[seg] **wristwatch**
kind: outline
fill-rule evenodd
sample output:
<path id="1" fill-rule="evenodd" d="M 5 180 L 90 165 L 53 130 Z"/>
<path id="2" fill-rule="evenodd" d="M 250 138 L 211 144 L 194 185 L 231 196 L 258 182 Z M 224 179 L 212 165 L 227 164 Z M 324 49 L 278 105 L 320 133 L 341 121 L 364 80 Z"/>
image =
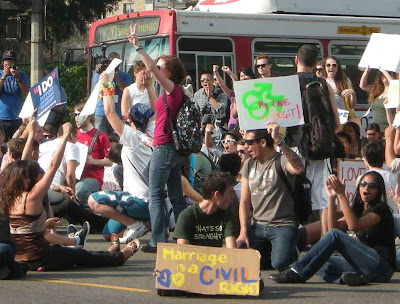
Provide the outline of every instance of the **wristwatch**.
<path id="1" fill-rule="evenodd" d="M 142 46 L 138 46 L 140 47 L 136 48 L 136 51 L 143 50 L 143 47 Z"/>
<path id="2" fill-rule="evenodd" d="M 5 80 L 7 78 L 3 76 L 2 75 L 1 80 Z"/>
<path id="3" fill-rule="evenodd" d="M 284 139 L 281 139 L 277 144 L 278 147 L 280 147 L 284 145 L 285 145 L 285 143 Z"/>

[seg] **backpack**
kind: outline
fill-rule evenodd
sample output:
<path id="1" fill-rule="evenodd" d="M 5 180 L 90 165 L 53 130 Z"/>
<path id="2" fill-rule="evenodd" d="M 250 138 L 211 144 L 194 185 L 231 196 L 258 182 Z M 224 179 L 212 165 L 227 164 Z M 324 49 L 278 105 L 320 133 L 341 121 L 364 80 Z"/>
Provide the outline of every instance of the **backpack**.
<path id="1" fill-rule="evenodd" d="M 302 101 L 305 124 L 298 127 L 298 145 L 300 152 L 306 159 L 317 160 L 321 160 L 332 157 L 334 142 L 336 142 L 334 113 L 330 101 L 328 88 L 325 80 L 315 76 L 314 80 L 308 83 L 307 82 L 306 78 L 299 75 L 301 91 L 302 91 Z"/>
<path id="2" fill-rule="evenodd" d="M 163 101 L 166 113 L 169 121 L 173 139 L 174 146 L 177 153 L 181 155 L 189 155 L 192 153 L 198 153 L 202 146 L 203 137 L 201 131 L 201 117 L 200 113 L 192 100 L 182 91 L 182 101 L 181 106 L 177 114 L 175 127 L 169 115 L 169 112 L 166 100 L 166 93 L 163 94 Z M 166 133 L 166 125 L 164 128 L 164 133 Z"/>
<path id="3" fill-rule="evenodd" d="M 295 176 L 295 180 L 294 189 L 293 189 L 288 180 L 282 168 L 280 159 L 282 155 L 280 154 L 275 160 L 275 164 L 276 170 L 278 175 L 289 191 L 292 198 L 294 202 L 294 213 L 297 221 L 301 224 L 306 224 L 309 218 L 312 213 L 311 190 L 312 185 L 310 180 L 306 176 L 305 172 Z M 256 159 L 251 158 L 248 163 L 248 171 L 250 174 L 250 170 L 254 163 Z"/>

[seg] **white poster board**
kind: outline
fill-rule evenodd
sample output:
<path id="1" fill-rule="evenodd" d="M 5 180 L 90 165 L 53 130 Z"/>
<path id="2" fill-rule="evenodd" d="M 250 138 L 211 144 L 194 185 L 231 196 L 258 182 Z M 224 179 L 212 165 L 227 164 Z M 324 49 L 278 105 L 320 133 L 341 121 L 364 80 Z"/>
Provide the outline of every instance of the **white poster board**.
<path id="1" fill-rule="evenodd" d="M 266 129 L 266 123 L 274 121 L 282 127 L 290 127 L 304 124 L 304 120 L 298 75 L 277 77 L 240 81 L 234 81 L 234 88 L 238 112 L 239 123 L 242 130 L 261 129 Z"/>
<path id="2" fill-rule="evenodd" d="M 389 85 L 388 93 L 387 94 L 387 98 L 384 103 L 385 108 L 396 108 L 400 106 L 399 97 L 400 97 L 399 84 L 399 80 L 395 79 L 397 80 L 390 80 Z"/>
<path id="3" fill-rule="evenodd" d="M 397 73 L 400 66 L 400 35 L 391 34 L 373 33 L 366 48 L 359 64 L 359 68 L 365 68 L 368 66 L 375 69 L 379 69 L 381 68 L 388 71 L 392 71 Z"/>
<path id="4" fill-rule="evenodd" d="M 100 82 L 98 81 L 95 86 L 90 96 L 80 114 L 78 118 L 80 120 L 82 120 L 82 123 L 86 118 L 86 116 L 91 115 L 95 112 L 97 103 L 99 99 L 99 90 Z M 114 58 L 109 65 L 106 70 L 109 76 L 109 81 L 113 81 L 115 73 L 115 69 L 122 61 L 121 59 L 115 58 Z"/>
<path id="5" fill-rule="evenodd" d="M 345 110 L 338 109 L 339 118 L 340 122 L 340 124 L 345 124 L 348 120 L 349 115 L 349 111 Z"/>
<path id="6" fill-rule="evenodd" d="M 356 190 L 356 186 L 357 178 L 367 172 L 367 168 L 362 160 L 342 160 L 338 159 L 338 178 L 340 181 L 344 180 L 346 185 L 345 191 L 347 200 L 350 202 L 353 200 Z"/>
<path id="7" fill-rule="evenodd" d="M 79 151 L 79 164 L 76 169 L 75 174 L 76 172 L 76 179 L 78 180 L 81 178 L 85 164 L 86 164 L 87 155 L 88 151 L 88 146 L 78 142 L 76 142 L 77 147 L 78 145 Z"/>

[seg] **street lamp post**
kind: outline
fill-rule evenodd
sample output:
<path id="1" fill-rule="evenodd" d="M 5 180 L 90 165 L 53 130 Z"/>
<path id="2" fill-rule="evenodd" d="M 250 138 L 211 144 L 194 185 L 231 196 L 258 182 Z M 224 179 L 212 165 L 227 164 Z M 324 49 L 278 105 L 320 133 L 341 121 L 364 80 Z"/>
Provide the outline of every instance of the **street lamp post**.
<path id="1" fill-rule="evenodd" d="M 37 83 L 42 79 L 43 69 L 43 46 L 44 38 L 43 23 L 44 0 L 32 0 L 31 28 L 31 73 L 30 80 L 32 86 Z"/>

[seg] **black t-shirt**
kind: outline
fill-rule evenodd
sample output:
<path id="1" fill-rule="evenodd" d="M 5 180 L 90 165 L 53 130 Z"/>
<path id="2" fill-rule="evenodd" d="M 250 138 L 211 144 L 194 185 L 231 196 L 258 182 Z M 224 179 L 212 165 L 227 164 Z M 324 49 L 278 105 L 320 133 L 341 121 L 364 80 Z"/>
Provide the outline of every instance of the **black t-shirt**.
<path id="1" fill-rule="evenodd" d="M 214 213 L 209 215 L 203 212 L 200 208 L 198 204 L 194 204 L 181 212 L 176 225 L 174 233 L 174 239 L 187 239 L 191 245 L 195 245 L 215 247 L 222 247 L 223 240 L 228 237 L 237 235 L 232 213 L 231 209 L 225 210 L 218 210 Z"/>
<path id="2" fill-rule="evenodd" d="M 395 235 L 394 219 L 390 208 L 386 203 L 381 202 L 370 208 L 366 211 L 368 213 L 372 212 L 376 214 L 381 218 L 380 222 L 364 230 L 357 233 L 357 236 L 360 241 L 366 245 L 372 248 L 394 268 L 395 270 L 396 266 Z"/>

